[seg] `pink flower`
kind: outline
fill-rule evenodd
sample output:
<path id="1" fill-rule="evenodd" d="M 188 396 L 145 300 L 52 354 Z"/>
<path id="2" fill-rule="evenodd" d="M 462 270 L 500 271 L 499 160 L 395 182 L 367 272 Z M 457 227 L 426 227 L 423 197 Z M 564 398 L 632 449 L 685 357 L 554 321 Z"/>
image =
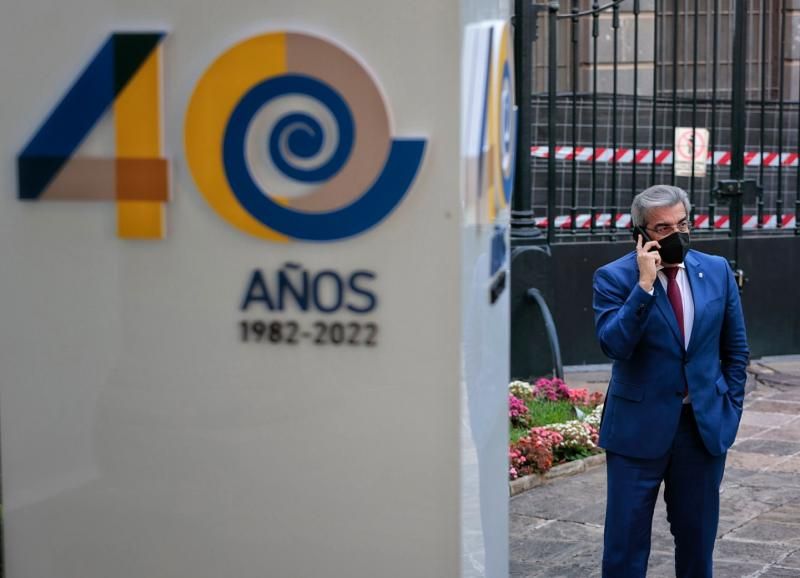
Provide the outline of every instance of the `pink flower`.
<path id="1" fill-rule="evenodd" d="M 512 425 L 516 427 L 524 427 L 528 426 L 527 417 L 529 411 L 527 406 L 524 401 L 509 393 L 509 417 Z"/>
<path id="2" fill-rule="evenodd" d="M 539 397 L 548 399 L 552 401 L 556 401 L 562 399 L 569 399 L 570 388 L 561 379 L 557 378 L 550 379 L 546 378 L 541 378 L 533 385 L 534 397 Z"/>
<path id="3" fill-rule="evenodd" d="M 604 394 L 601 392 L 593 392 L 589 397 L 589 405 L 595 407 L 603 403 L 604 401 Z"/>
<path id="4" fill-rule="evenodd" d="M 529 437 L 537 444 L 550 449 L 561 444 L 564 440 L 563 436 L 559 433 L 544 427 L 533 427 L 529 433 Z"/>
<path id="5" fill-rule="evenodd" d="M 604 397 L 602 393 L 598 392 L 589 393 L 587 389 L 583 388 L 572 389 L 562 380 L 558 378 L 541 378 L 533 384 L 533 394 L 534 398 L 538 398 L 547 399 L 551 401 L 565 400 L 574 405 L 592 406 L 596 406 L 603 402 Z"/>
<path id="6" fill-rule="evenodd" d="M 589 393 L 587 389 L 583 388 L 569 390 L 568 394 L 568 398 L 570 402 L 574 405 L 581 405 L 585 406 L 589 404 Z"/>

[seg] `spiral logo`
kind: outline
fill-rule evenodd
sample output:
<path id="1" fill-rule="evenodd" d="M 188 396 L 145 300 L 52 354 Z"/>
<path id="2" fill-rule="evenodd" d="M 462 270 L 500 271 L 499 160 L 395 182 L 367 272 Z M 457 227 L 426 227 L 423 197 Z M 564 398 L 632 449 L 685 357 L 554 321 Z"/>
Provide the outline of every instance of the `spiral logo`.
<path id="1" fill-rule="evenodd" d="M 330 241 L 358 235 L 384 219 L 402 200 L 416 176 L 424 154 L 425 140 L 392 138 L 389 116 L 382 94 L 370 74 L 353 56 L 326 40 L 302 33 L 268 33 L 243 41 L 222 54 L 202 76 L 192 96 L 187 113 L 185 139 L 188 162 L 197 186 L 215 211 L 232 225 L 252 235 L 275 241 Z"/>
<path id="2" fill-rule="evenodd" d="M 516 146 L 516 108 L 514 100 L 514 88 L 512 72 L 513 64 L 511 58 L 509 26 L 504 22 L 494 30 L 492 41 L 492 54 L 491 89 L 489 107 L 489 148 L 496 150 L 496 165 L 498 172 L 494 181 L 495 190 L 494 209 L 491 213 L 491 219 L 494 219 L 498 211 L 510 205 L 513 188 Z"/>
<path id="3" fill-rule="evenodd" d="M 500 137 L 501 165 L 503 184 L 503 190 L 506 203 L 510 204 L 513 187 L 516 147 L 516 112 L 514 100 L 514 89 L 510 69 L 510 62 L 506 59 L 503 66 L 500 101 L 501 112 L 500 117 Z"/>

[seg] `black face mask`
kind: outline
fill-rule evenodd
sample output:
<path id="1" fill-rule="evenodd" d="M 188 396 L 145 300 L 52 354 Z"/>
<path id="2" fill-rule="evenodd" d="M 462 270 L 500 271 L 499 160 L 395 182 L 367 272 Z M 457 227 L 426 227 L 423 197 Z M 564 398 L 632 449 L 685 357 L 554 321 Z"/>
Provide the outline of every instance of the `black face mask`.
<path id="1" fill-rule="evenodd" d="M 690 237 L 689 233 L 675 232 L 658 241 L 660 248 L 658 251 L 664 263 L 675 264 L 682 263 L 690 247 Z"/>

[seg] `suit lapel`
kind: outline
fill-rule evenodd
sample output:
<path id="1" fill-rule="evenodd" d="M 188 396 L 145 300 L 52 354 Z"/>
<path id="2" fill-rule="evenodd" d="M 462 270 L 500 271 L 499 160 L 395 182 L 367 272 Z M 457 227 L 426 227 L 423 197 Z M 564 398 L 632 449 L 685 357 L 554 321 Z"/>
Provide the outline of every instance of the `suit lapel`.
<path id="1" fill-rule="evenodd" d="M 667 296 L 666 292 L 663 287 L 661 281 L 657 278 L 654 284 L 654 292 L 656 305 L 664 317 L 667 323 L 671 329 L 673 334 L 680 344 L 681 348 L 685 346 L 677 323 L 677 319 Z"/>
<path id="2" fill-rule="evenodd" d="M 690 251 L 685 260 L 687 277 L 692 293 L 692 297 L 694 305 L 694 318 L 693 322 L 692 335 L 698 335 L 698 329 L 703 319 L 704 313 L 707 309 L 708 297 L 707 285 L 703 269 L 700 263 Z M 695 340 L 690 337 L 689 348 L 691 348 Z"/>

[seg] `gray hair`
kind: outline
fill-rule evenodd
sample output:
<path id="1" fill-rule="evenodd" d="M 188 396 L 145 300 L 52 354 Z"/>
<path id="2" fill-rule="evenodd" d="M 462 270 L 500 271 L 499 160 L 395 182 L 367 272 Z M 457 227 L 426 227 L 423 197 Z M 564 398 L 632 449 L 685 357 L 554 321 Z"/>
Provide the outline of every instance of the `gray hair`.
<path id="1" fill-rule="evenodd" d="M 671 207 L 681 202 L 685 206 L 687 217 L 691 211 L 691 207 L 687 193 L 679 187 L 667 185 L 654 185 L 637 194 L 634 198 L 631 207 L 631 217 L 633 226 L 645 227 L 647 215 L 650 209 L 664 207 Z"/>

